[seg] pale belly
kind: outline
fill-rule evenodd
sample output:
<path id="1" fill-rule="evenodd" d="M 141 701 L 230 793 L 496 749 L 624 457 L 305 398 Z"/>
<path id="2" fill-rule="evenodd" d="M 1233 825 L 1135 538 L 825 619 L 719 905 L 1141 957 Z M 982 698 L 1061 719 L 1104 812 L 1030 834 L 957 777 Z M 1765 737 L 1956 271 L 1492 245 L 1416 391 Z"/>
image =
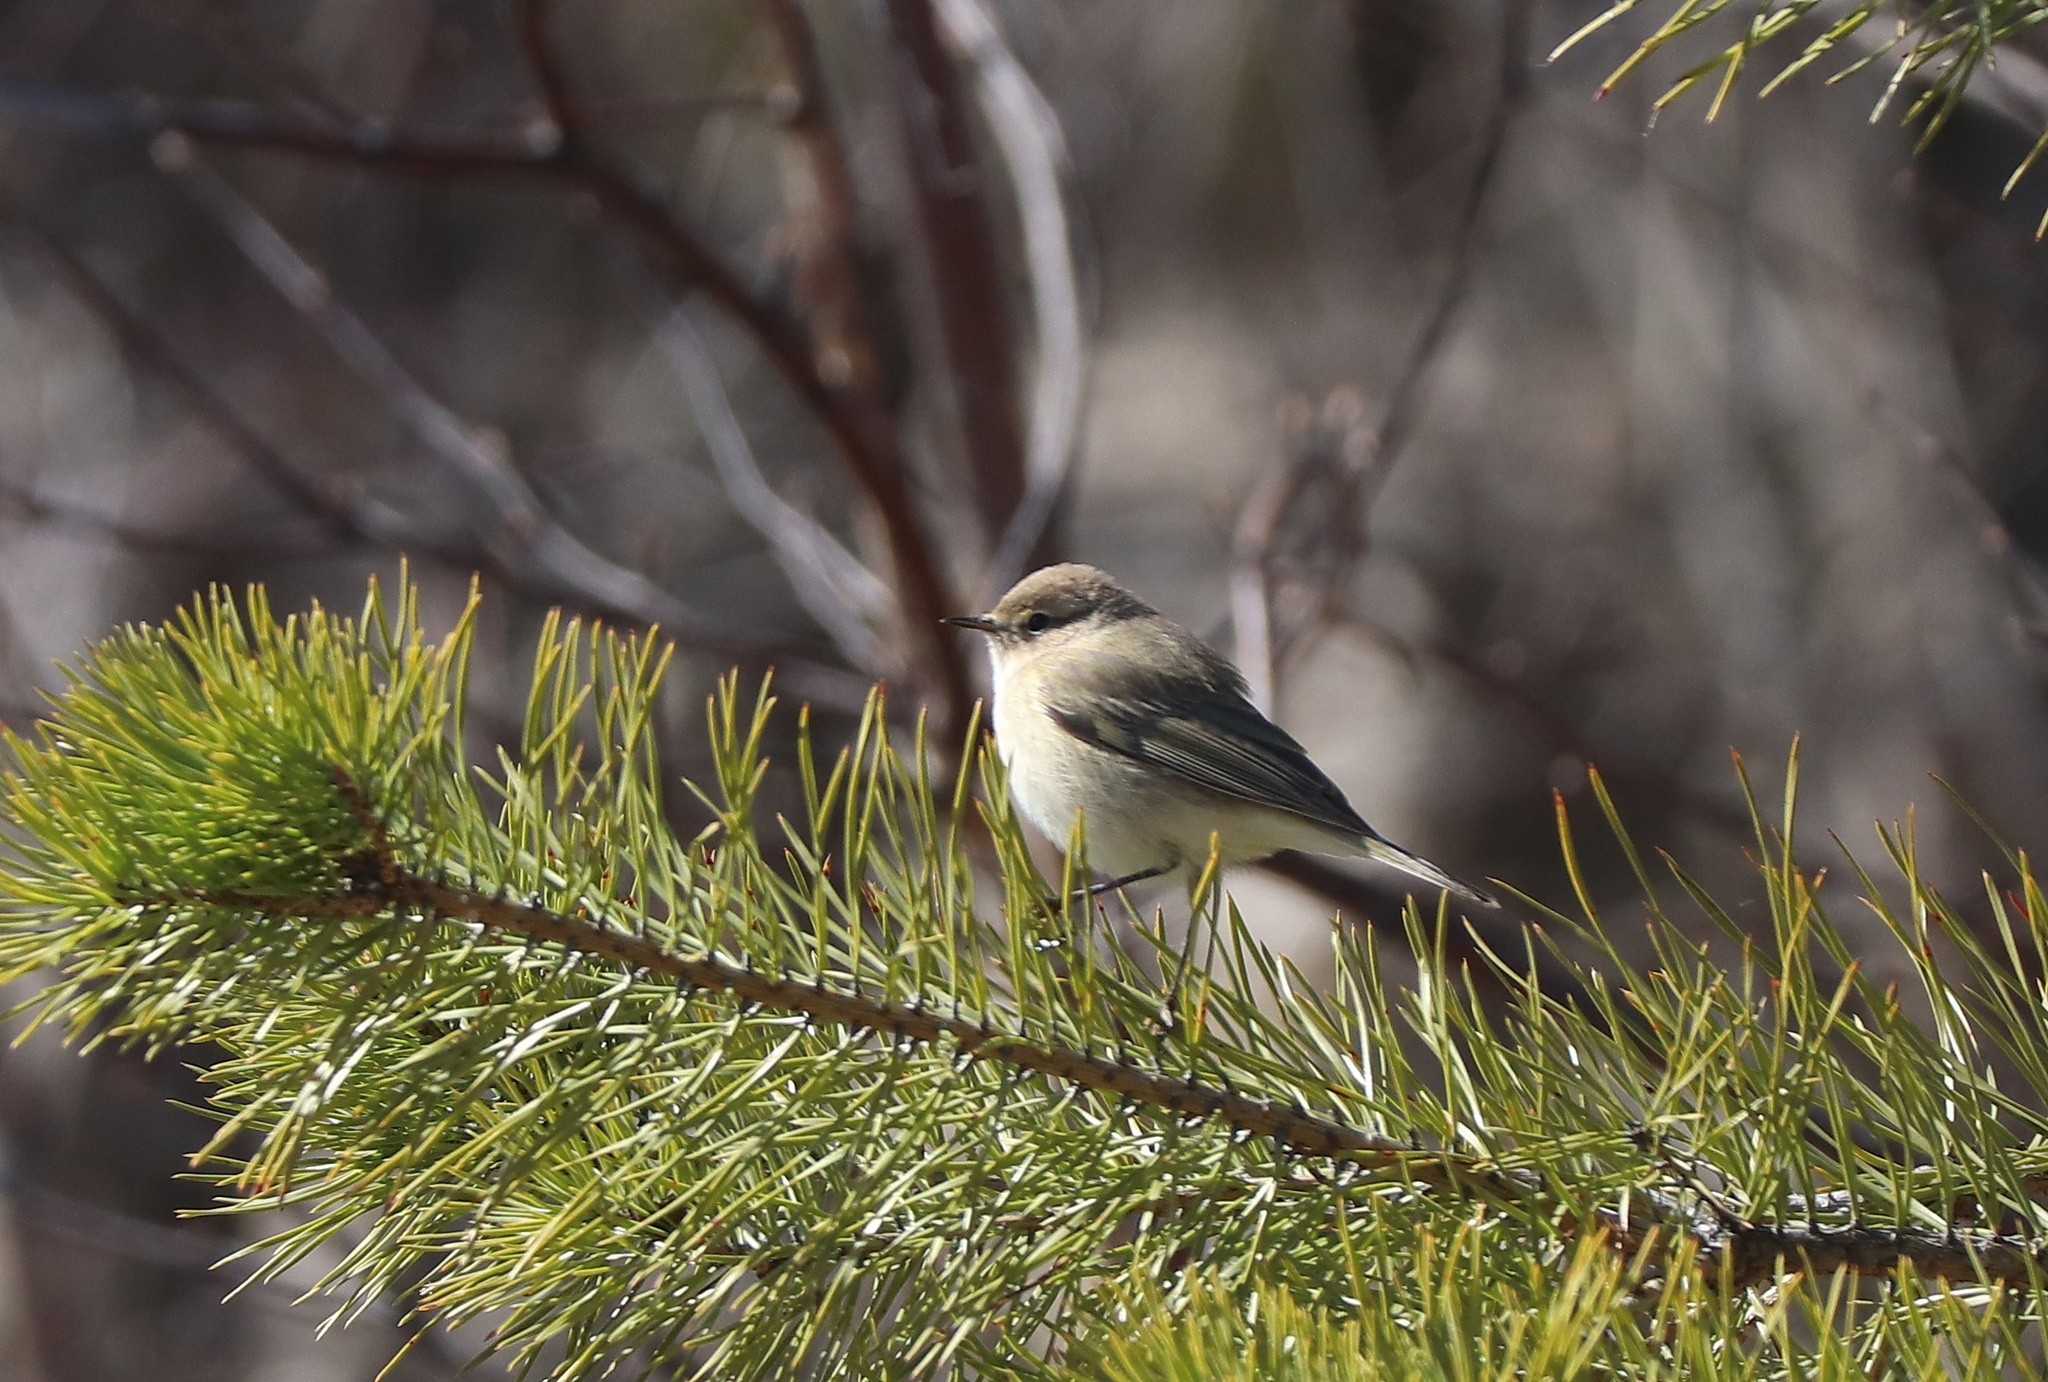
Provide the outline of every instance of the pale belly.
<path id="1" fill-rule="evenodd" d="M 1225 865 L 1261 858 L 1283 849 L 1352 853 L 1348 843 L 1300 818 L 1205 791 L 1142 764 L 1083 742 L 1061 727 L 1031 695 L 1003 695 L 999 689 L 992 717 L 1013 800 L 1024 817 L 1063 851 L 1068 848 L 1078 820 L 1084 832 L 1087 863 L 1094 872 L 1118 876 L 1156 869 L 1201 869 L 1217 838 Z"/>

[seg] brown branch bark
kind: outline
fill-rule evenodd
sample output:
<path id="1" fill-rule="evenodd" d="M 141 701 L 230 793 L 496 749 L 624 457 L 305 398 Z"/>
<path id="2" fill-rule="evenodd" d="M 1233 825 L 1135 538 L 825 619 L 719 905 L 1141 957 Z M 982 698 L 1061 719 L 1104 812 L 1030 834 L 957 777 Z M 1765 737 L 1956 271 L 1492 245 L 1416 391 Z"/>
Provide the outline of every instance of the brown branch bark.
<path id="1" fill-rule="evenodd" d="M 942 38 L 930 0 L 885 0 L 898 104 L 925 255 L 934 282 L 937 325 L 987 544 L 994 549 L 1023 498 L 1025 466 L 1016 358 L 1002 271 L 985 194 L 986 186 L 962 79 Z"/>
<path id="2" fill-rule="evenodd" d="M 412 913 L 428 920 L 453 920 L 608 960 L 706 992 L 730 995 L 744 1003 L 901 1041 L 952 1044 L 957 1052 L 1179 1117 L 1207 1120 L 1275 1143 L 1294 1154 L 1326 1158 L 1395 1174 L 1414 1187 L 1525 1205 L 1546 1193 L 1539 1178 L 1487 1169 L 1461 1153 L 1428 1151 L 1254 1096 L 1153 1072 L 1131 1063 L 1032 1042 L 961 1018 L 791 979 L 774 978 L 710 956 L 690 959 L 668 953 L 651 940 L 601 924 L 428 879 L 397 868 L 380 847 L 371 849 L 358 870 L 356 891 L 321 898 L 235 894 L 139 899 L 144 905 L 214 905 L 314 920 Z M 1933 1278 L 2024 1286 L 2048 1270 L 2048 1258 L 2006 1235 L 1942 1235 L 1862 1224 L 1797 1228 L 1738 1222 L 1687 1223 L 1654 1192 L 1639 1198 L 1632 1222 L 1605 1211 L 1588 1227 L 1631 1255 L 1660 1235 L 1668 1243 L 1683 1234 L 1697 1242 L 1699 1266 L 1709 1280 L 1741 1288 L 1769 1282 L 1785 1271 L 1889 1276 L 1902 1262 Z"/>
<path id="3" fill-rule="evenodd" d="M 1837 1227 L 1787 1228 L 1750 1224 L 1704 1235 L 1698 1262 L 1709 1278 L 1720 1276 L 1736 1288 L 1765 1284 L 1787 1270 L 1826 1276 L 1839 1271 L 1861 1276 L 1890 1277 L 1901 1264 L 1909 1264 L 1922 1276 L 1948 1281 L 1980 1282 L 2025 1288 L 2048 1273 L 2048 1256 L 2016 1237 L 1985 1235 L 1939 1235 L 1923 1231 L 1860 1224 Z"/>
<path id="4" fill-rule="evenodd" d="M 79 302 L 106 327 L 132 362 L 172 386 L 207 428 L 316 524 L 315 536 L 402 551 L 463 570 L 485 569 L 496 580 L 532 599 L 562 603 L 585 614 L 627 623 L 662 622 L 669 633 L 705 651 L 742 660 L 751 666 L 773 663 L 792 691 L 840 709 L 857 709 L 867 701 L 869 680 L 785 650 L 668 618 L 675 611 L 616 601 L 604 591 L 534 577 L 498 564 L 489 550 L 369 498 L 346 476 L 314 473 L 274 445 L 185 358 L 165 333 L 135 313 L 91 267 L 27 213 L 0 200 L 0 219 L 11 221 L 35 243 Z M 203 539 L 157 534 L 74 512 L 60 512 L 48 500 L 36 505 L 17 493 L 17 508 L 79 529 L 90 526 L 111 540 L 131 545 L 202 544 Z"/>
<path id="5" fill-rule="evenodd" d="M 774 978 L 713 957 L 690 959 L 670 954 L 650 940 L 606 926 L 394 870 L 389 877 L 365 877 L 355 892 L 327 897 L 227 895 L 182 899 L 308 919 L 367 917 L 398 911 L 458 921 L 604 958 L 703 992 L 728 994 L 745 1003 L 899 1040 L 926 1043 L 949 1042 L 961 1053 L 1180 1116 L 1213 1120 L 1241 1132 L 1270 1139 L 1295 1152 L 1397 1168 L 1426 1185 L 1462 1178 L 1460 1159 L 1407 1145 L 1273 1102 L 1187 1080 L 1157 1074 L 1130 1063 L 1029 1042 L 965 1019 L 795 980 Z M 1465 1168 L 1463 1179 L 1487 1174 Z"/>
<path id="6" fill-rule="evenodd" d="M 788 85 L 782 127 L 803 154 L 804 173 L 784 178 L 790 210 L 786 231 L 796 270 L 795 297 L 805 308 L 813 336 L 817 370 L 824 378 L 866 397 L 874 408 L 885 409 L 888 392 L 873 331 L 873 314 L 859 272 L 860 231 L 857 199 L 848 155 L 831 107 L 814 32 L 800 0 L 759 0 L 759 7 L 775 33 Z"/>
<path id="7" fill-rule="evenodd" d="M 956 641 L 943 637 L 939 619 L 963 609 L 938 559 L 938 545 L 915 501 L 893 428 L 862 400 L 826 379 L 817 368 L 805 326 L 750 293 L 743 283 L 661 199 L 592 154 L 586 145 L 564 140 L 555 115 L 543 130 L 450 130 L 427 127 L 392 128 L 371 120 L 342 127 L 239 102 L 184 101 L 112 95 L 30 80 L 0 77 L 0 116 L 69 129 L 147 137 L 173 132 L 207 143 L 272 152 L 423 178 L 485 178 L 539 182 L 586 195 L 684 290 L 700 292 L 748 333 L 772 368 L 823 428 L 883 522 L 911 638 L 935 676 L 949 723 L 964 724 L 973 702 L 964 659 Z"/>

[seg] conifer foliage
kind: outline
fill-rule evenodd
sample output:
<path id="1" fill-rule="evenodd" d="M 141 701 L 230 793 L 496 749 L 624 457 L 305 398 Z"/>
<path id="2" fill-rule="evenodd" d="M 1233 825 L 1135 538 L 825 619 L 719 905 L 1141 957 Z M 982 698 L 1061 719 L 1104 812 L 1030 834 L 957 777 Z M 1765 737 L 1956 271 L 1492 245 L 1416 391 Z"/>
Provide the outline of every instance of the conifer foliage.
<path id="1" fill-rule="evenodd" d="M 1930 137 L 1953 110 L 1973 77 L 1993 65 L 1998 47 L 2024 37 L 2048 15 L 2040 0 L 1761 0 L 1745 6 L 1730 0 L 1673 0 L 1654 23 L 1597 90 L 1603 97 L 1660 53 L 1681 53 L 1680 66 L 1654 101 L 1658 111 L 1700 88 L 1710 91 L 1709 119 L 1721 111 L 1747 74 L 1762 66 L 1761 93 L 1766 95 L 1804 71 L 1817 68 L 1833 83 L 1872 70 L 1878 78 L 1875 116 L 1897 105 L 1908 121 L 1926 120 Z M 1640 10 L 1645 0 L 1615 0 L 1552 50 L 1555 59 Z M 2026 162 L 2030 166 L 2048 144 L 2046 137 Z"/>
<path id="2" fill-rule="evenodd" d="M 555 624 L 541 639 L 521 744 L 471 763 L 462 715 L 471 622 L 431 642 L 407 588 L 351 619 L 214 596 L 165 628 L 129 628 L 90 654 L 36 734 L 13 740 L 0 894 L 0 975 L 41 977 L 27 1015 L 87 1041 L 210 1042 L 226 1055 L 207 1072 L 222 1130 L 198 1158 L 232 1210 L 290 1208 L 256 1270 L 275 1273 L 331 1241 L 347 1245 L 327 1283 L 340 1318 L 404 1284 L 427 1313 L 489 1322 L 494 1345 L 543 1375 L 1325 1377 L 1628 1373 L 1749 1377 L 1945 1366 L 2026 1368 L 2039 1298 L 2048 1070 L 2048 905 L 2020 862 L 1964 917 L 1917 876 L 1910 838 L 1886 835 L 1890 878 L 1857 875 L 1854 889 L 1897 939 L 1894 954 L 1852 956 L 1793 857 L 1792 806 L 1757 834 L 1757 900 L 1771 924 L 1721 968 L 1696 935 L 1734 923 L 1678 866 L 1641 858 L 1600 792 L 1613 835 L 1640 872 L 1653 966 L 1632 965 L 1585 894 L 1530 935 L 1571 990 L 1546 993 L 1525 954 L 1475 976 L 1442 959 L 1442 925 L 1410 911 L 1413 986 L 1390 983 L 1370 931 L 1333 927 L 1334 983 L 1316 986 L 1261 946 L 1211 887 L 1189 923 L 1052 902 L 1005 807 L 998 765 L 971 738 L 952 777 L 878 697 L 846 747 L 764 762 L 773 698 L 728 682 L 710 709 L 712 825 L 695 840 L 671 833 L 651 727 L 666 654 L 658 642 Z M 770 818 L 757 799 L 770 770 L 795 774 L 802 815 Z M 1888 968 L 1918 980 L 1913 996 L 1871 976 Z M 1552 932 L 1599 956 L 1576 964 Z"/>

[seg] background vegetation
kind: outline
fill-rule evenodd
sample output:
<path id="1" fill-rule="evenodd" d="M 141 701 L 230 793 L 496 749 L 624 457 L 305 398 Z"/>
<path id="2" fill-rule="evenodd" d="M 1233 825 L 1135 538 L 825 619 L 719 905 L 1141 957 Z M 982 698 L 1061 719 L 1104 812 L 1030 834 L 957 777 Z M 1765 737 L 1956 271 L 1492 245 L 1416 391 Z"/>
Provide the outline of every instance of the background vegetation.
<path id="1" fill-rule="evenodd" d="M 1927 783 L 1940 772 L 2016 842 L 2040 837 L 2039 498 L 2039 176 L 1998 197 L 2048 121 L 2026 4 L 1766 7 L 1457 3 L 957 5 L 630 4 L 585 8 L 384 1 L 14 0 L 0 9 L 0 436 L 5 702 L 26 726 L 51 664 L 125 619 L 162 616 L 205 581 L 264 578 L 280 607 L 358 601 L 364 573 L 415 556 L 429 626 L 450 627 L 479 567 L 487 586 L 467 719 L 479 757 L 519 740 L 533 641 L 550 606 L 664 627 L 683 644 L 652 726 L 672 770 L 714 781 L 696 713 L 717 675 L 771 664 L 828 745 L 849 740 L 877 676 L 958 744 L 977 671 L 928 617 L 983 603 L 1014 568 L 1056 553 L 1094 559 L 1238 654 L 1265 695 L 1384 829 L 1462 870 L 1565 896 L 1546 800 L 1600 764 L 1640 838 L 1686 858 L 1745 930 L 1765 929 L 1742 852 L 1754 838 L 1725 749 L 1773 762 L 1804 732 L 1810 842 L 1919 811 L 1914 864 L 1980 937 L 1995 927 L 1974 883 L 1988 847 Z M 8 1215 L 0 1230 L 0 1353 L 26 1377 L 362 1375 L 398 1338 L 386 1309 L 319 1343 L 260 1289 L 223 1308 L 203 1267 L 250 1229 L 171 1217 L 210 1193 L 173 1178 L 207 1126 L 174 1108 L 206 1050 L 148 1062 L 107 1045 L 81 1063 L 38 1038 L 0 1061 Z M 1395 918 L 1384 884 L 1297 860 L 1232 885 L 1252 923 L 1327 983 L 1326 916 Z M 1867 120 L 1901 57 L 1923 57 L 1887 110 L 1950 113 L 1916 158 L 1922 126 Z M 1620 851 L 1588 848 L 1583 885 L 1600 904 L 1640 893 Z M 1879 981 L 1914 977 L 1871 920 L 1837 917 Z M 1747 98 L 1824 35 L 1837 44 L 1758 105 Z M 1644 137 L 1660 95 L 1716 54 L 1705 81 Z M 1666 40 L 1601 103 L 1590 97 L 1652 35 Z M 664 799 L 685 839 L 711 817 L 675 792 Z M 797 810 L 798 782 L 770 773 L 764 799 Z M 1717 124 L 1694 122 L 1732 76 Z"/>

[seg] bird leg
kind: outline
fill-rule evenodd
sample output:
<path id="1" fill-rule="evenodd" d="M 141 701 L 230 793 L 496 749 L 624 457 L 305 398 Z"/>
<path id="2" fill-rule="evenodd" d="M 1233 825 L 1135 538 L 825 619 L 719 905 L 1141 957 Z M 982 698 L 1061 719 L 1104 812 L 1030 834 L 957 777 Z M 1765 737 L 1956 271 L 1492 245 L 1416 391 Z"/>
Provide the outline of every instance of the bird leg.
<path id="1" fill-rule="evenodd" d="M 1151 879 L 1171 872 L 1175 865 L 1161 865 L 1131 873 L 1090 885 L 1074 891 L 1071 896 L 1083 899 L 1089 899 L 1131 884 Z M 1047 905 L 1054 910 L 1059 910 L 1063 900 L 1058 894 L 1047 898 Z"/>
<path id="2" fill-rule="evenodd" d="M 1161 865 L 1131 873 L 1091 885 L 1080 892 L 1082 896 L 1092 897 L 1108 891 L 1116 890 L 1133 883 L 1144 881 L 1167 874 L 1173 870 L 1171 865 Z"/>

